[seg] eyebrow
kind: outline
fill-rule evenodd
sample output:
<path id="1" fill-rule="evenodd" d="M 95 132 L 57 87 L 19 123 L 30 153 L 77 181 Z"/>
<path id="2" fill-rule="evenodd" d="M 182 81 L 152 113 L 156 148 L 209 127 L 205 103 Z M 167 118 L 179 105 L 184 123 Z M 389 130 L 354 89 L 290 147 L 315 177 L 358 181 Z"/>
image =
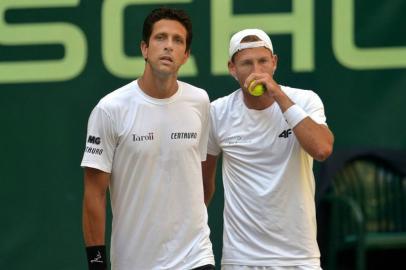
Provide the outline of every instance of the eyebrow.
<path id="1" fill-rule="evenodd" d="M 152 36 L 160 36 L 158 35 L 170 36 L 171 34 L 167 32 L 160 32 L 156 33 Z M 184 37 L 181 35 L 176 33 L 172 35 L 176 38 L 179 38 L 183 40 L 186 40 L 186 37 Z"/>
<path id="2" fill-rule="evenodd" d="M 245 63 L 254 61 L 258 60 L 257 61 L 269 60 L 268 56 L 259 56 L 261 57 L 255 58 L 241 59 L 240 61 L 241 63 Z"/>
<path id="3" fill-rule="evenodd" d="M 165 32 L 159 32 L 157 33 L 156 33 L 152 36 L 158 36 L 162 35 L 166 36 L 169 34 Z"/>

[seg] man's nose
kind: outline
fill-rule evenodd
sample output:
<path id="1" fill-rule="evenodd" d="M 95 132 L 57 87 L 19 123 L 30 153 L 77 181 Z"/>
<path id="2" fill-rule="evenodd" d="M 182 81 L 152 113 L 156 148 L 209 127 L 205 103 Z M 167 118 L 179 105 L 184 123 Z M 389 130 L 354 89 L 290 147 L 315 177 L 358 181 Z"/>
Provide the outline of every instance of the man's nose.
<path id="1" fill-rule="evenodd" d="M 167 41 L 165 45 L 165 49 L 169 51 L 172 51 L 173 49 L 174 40 L 173 42 L 171 39 L 167 39 Z"/>
<path id="2" fill-rule="evenodd" d="M 261 69 L 261 67 L 259 63 L 258 62 L 254 62 L 253 65 L 253 72 L 256 73 L 260 73 Z"/>

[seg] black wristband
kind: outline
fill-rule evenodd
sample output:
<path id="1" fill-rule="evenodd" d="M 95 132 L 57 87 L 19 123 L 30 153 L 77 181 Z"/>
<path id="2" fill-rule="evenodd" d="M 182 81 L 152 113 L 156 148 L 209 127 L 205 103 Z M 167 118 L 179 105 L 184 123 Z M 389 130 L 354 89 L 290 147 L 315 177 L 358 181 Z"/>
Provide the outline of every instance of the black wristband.
<path id="1" fill-rule="evenodd" d="M 107 268 L 106 255 L 106 249 L 105 245 L 102 245 L 98 246 L 90 246 L 86 247 L 87 258 L 88 264 L 88 269 L 91 270 L 106 270 Z"/>

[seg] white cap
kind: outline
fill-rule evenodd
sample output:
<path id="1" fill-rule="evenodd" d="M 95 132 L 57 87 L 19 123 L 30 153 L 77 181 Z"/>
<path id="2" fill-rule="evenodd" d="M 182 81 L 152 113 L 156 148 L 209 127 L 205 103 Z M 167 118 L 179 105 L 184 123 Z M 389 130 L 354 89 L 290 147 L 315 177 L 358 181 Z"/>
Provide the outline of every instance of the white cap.
<path id="1" fill-rule="evenodd" d="M 273 46 L 269 36 L 262 30 L 258 29 L 245 29 L 234 34 L 230 40 L 229 49 L 229 54 L 230 60 L 234 54 L 239 51 L 248 48 L 265 47 L 272 51 L 273 53 Z M 257 36 L 260 40 L 260 41 L 241 43 L 241 40 L 247 36 L 252 36 L 250 35 Z"/>

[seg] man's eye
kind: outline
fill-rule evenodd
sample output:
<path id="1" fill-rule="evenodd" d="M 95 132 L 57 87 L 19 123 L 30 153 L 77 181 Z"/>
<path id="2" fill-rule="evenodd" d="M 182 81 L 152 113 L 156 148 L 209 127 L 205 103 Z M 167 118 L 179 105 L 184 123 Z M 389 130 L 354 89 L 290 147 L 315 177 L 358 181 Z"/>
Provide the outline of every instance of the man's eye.
<path id="1" fill-rule="evenodd" d="M 175 41 L 176 43 L 183 44 L 184 43 L 183 39 L 179 38 L 176 38 Z"/>

